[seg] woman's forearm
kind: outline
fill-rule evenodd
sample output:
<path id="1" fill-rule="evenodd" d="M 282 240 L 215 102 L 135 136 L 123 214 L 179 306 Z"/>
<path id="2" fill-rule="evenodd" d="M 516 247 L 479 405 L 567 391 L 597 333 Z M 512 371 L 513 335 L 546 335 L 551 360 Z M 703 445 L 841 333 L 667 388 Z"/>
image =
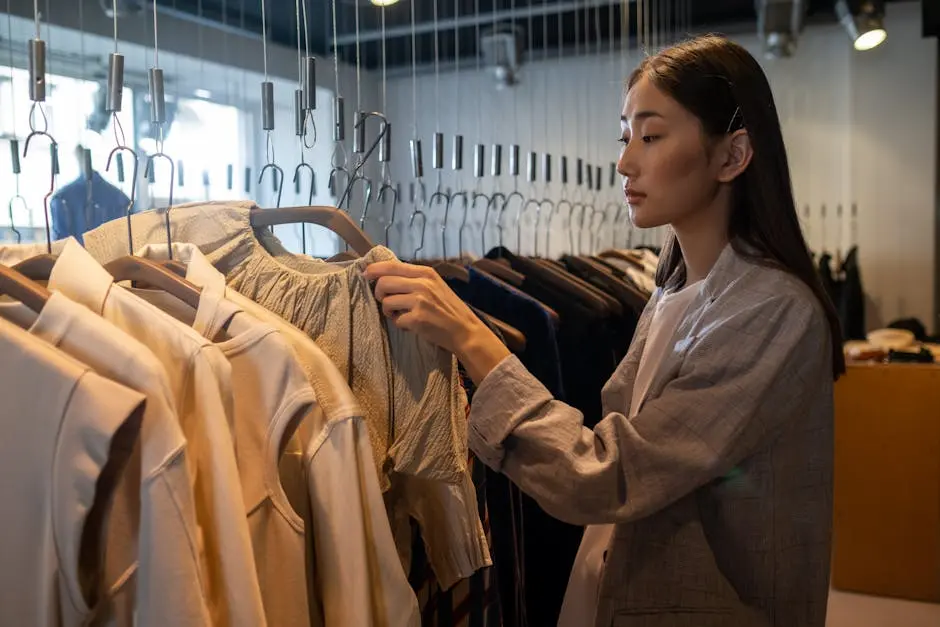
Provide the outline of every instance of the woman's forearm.
<path id="1" fill-rule="evenodd" d="M 478 321 L 465 330 L 455 352 L 458 359 L 463 365 L 475 385 L 479 386 L 489 373 L 493 370 L 507 357 L 511 354 L 507 347 L 502 342 L 484 323 Z"/>

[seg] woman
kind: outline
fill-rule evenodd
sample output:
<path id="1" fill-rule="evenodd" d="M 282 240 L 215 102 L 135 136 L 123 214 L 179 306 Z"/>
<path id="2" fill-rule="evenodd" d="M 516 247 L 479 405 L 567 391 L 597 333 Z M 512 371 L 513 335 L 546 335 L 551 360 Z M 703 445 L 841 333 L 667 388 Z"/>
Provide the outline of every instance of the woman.
<path id="1" fill-rule="evenodd" d="M 391 261 L 367 268 L 384 311 L 398 324 L 455 353 L 478 386 L 469 418 L 471 449 L 488 465 L 503 472 L 554 517 L 588 527 L 572 573 L 560 622 L 564 625 L 695 627 L 824 627 L 829 579 L 832 462 L 833 382 L 844 370 L 838 320 L 818 281 L 795 212 L 784 143 L 769 84 L 758 63 L 743 48 L 719 36 L 705 36 L 676 46 L 643 61 L 630 78 L 621 120 L 621 153 L 618 165 L 632 221 L 640 229 L 670 224 L 673 234 L 664 249 L 656 277 L 657 288 L 638 325 L 630 351 L 603 390 L 605 416 L 593 431 L 584 427 L 582 414 L 554 399 L 431 270 Z"/>

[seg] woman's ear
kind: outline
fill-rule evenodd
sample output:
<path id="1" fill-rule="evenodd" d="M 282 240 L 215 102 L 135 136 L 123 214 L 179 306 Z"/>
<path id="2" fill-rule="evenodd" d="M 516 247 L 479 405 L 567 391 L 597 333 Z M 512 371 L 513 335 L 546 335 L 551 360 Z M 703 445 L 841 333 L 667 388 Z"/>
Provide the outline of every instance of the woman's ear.
<path id="1" fill-rule="evenodd" d="M 722 183 L 728 183 L 732 181 L 745 171 L 750 163 L 753 156 L 753 150 L 747 129 L 739 129 L 724 139 L 724 159 L 718 174 L 718 180 Z"/>

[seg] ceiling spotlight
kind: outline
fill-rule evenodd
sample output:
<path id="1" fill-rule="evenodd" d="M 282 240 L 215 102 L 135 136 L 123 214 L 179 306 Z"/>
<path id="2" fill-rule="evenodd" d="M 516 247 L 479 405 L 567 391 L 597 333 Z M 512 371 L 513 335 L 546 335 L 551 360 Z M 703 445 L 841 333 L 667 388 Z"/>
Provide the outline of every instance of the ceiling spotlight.
<path id="1" fill-rule="evenodd" d="M 884 0 L 837 0 L 835 7 L 837 16 L 853 41 L 855 49 L 860 51 L 871 50 L 885 41 L 887 35 L 884 25 Z"/>
<path id="2" fill-rule="evenodd" d="M 398 2 L 400 0 L 370 0 L 373 5 L 381 7 L 384 7 L 392 5 Z"/>

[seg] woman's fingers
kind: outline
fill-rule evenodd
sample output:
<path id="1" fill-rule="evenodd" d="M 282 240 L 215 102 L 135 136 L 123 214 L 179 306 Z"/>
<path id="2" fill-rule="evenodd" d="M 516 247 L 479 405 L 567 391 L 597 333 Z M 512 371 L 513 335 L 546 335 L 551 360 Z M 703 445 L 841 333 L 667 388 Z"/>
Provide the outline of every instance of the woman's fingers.
<path id="1" fill-rule="evenodd" d="M 381 305 L 383 313 L 390 318 L 396 318 L 404 312 L 410 311 L 414 306 L 416 301 L 414 296 L 409 294 L 398 294 L 396 295 L 391 295 L 381 300 Z"/>
<path id="2" fill-rule="evenodd" d="M 383 277 L 394 276 L 414 279 L 427 277 L 433 270 L 426 266 L 419 266 L 398 261 L 383 261 L 370 264 L 364 271 L 364 275 L 367 280 L 374 280 Z"/>
<path id="3" fill-rule="evenodd" d="M 419 279 L 408 278 L 396 275 L 386 275 L 379 278 L 376 282 L 374 289 L 374 294 L 380 302 L 389 296 L 397 294 L 405 294 L 410 293 L 419 288 L 421 284 Z"/>

